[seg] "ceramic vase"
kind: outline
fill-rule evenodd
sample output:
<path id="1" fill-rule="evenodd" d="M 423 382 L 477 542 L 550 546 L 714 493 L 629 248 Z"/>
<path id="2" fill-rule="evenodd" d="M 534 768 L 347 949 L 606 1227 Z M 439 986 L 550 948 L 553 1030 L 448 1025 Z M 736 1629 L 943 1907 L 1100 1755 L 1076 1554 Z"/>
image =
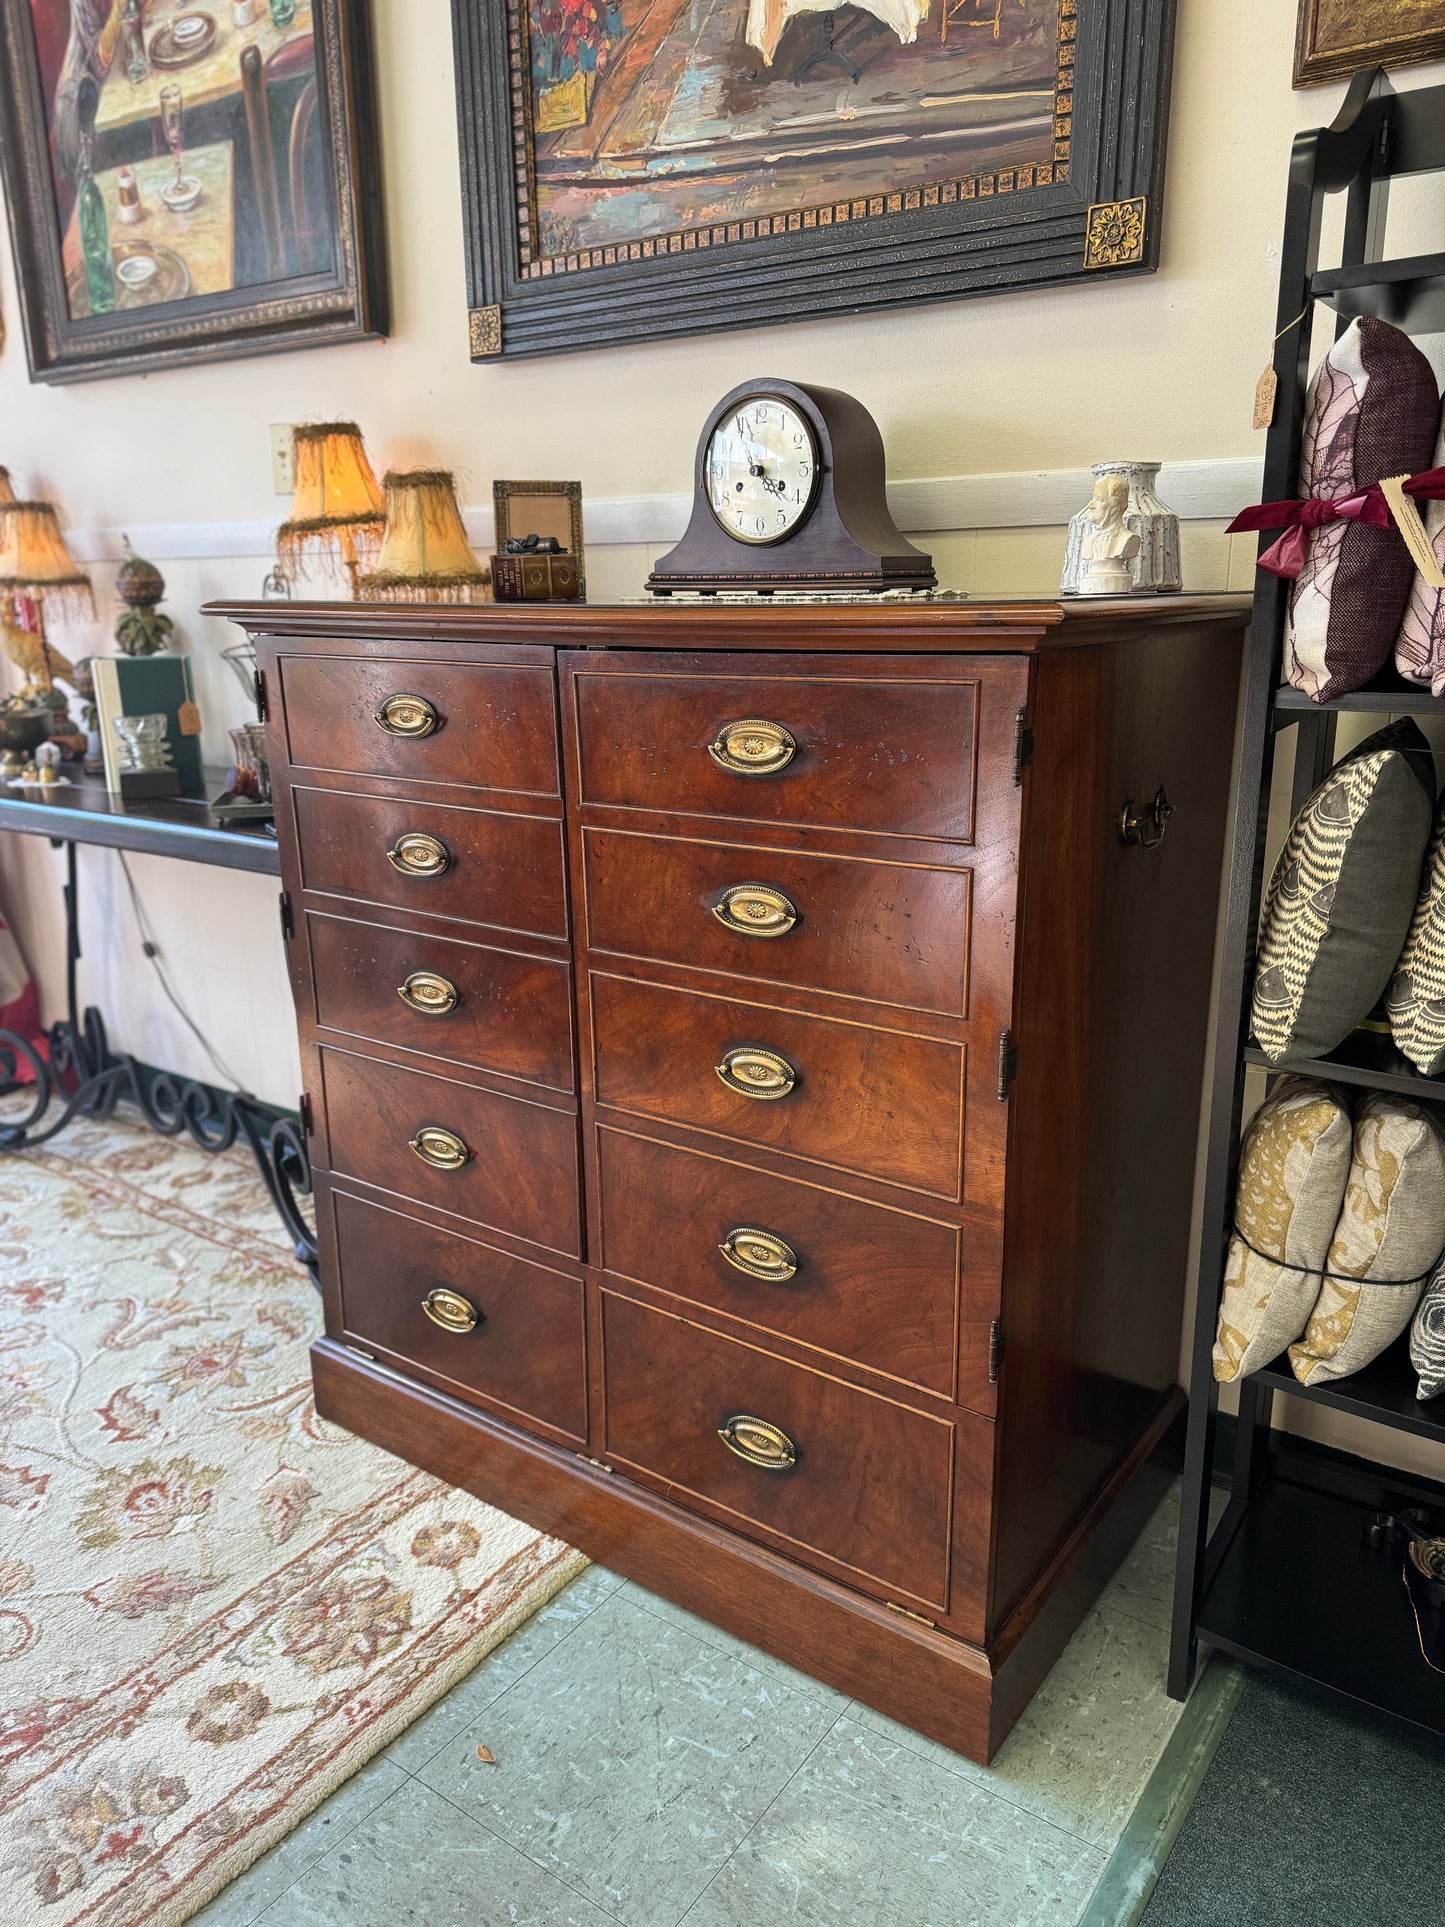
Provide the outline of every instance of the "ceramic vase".
<path id="1" fill-rule="evenodd" d="M 1154 486 L 1161 463 L 1141 461 L 1115 461 L 1093 464 L 1091 472 L 1096 481 L 1105 475 L 1118 474 L 1128 479 L 1130 494 L 1124 519 L 1126 527 L 1140 536 L 1140 552 L 1130 565 L 1136 593 L 1177 593 L 1182 587 L 1178 517 L 1159 499 Z M 1082 540 L 1088 525 L 1086 508 L 1079 511 L 1069 523 L 1061 587 L 1062 595 L 1077 595 Z"/>

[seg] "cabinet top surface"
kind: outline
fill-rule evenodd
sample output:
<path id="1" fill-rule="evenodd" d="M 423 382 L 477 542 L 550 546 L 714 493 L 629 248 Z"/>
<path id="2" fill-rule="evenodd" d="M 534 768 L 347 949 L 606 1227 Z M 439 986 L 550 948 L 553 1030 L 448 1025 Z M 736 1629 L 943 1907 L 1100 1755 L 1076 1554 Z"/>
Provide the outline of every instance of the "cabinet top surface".
<path id="1" fill-rule="evenodd" d="M 1236 629 L 1249 616 L 1251 596 L 1232 592 L 1200 595 L 974 601 L 923 595 L 902 600 L 650 598 L 616 602 L 447 605 L 260 601 L 210 603 L 203 613 L 235 621 L 254 635 L 343 637 L 380 642 L 397 639 L 571 647 L 650 647 L 836 651 L 1040 649 L 1121 639 L 1141 627 L 1217 623 Z"/>

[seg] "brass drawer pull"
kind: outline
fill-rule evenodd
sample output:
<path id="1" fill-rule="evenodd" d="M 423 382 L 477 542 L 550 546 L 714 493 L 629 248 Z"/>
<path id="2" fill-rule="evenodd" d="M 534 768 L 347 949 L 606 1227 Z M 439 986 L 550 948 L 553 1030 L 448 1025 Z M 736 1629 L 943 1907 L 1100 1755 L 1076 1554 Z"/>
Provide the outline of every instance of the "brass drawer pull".
<path id="1" fill-rule="evenodd" d="M 787 1060 L 777 1053 L 756 1046 L 740 1046 L 729 1050 L 715 1070 L 720 1080 L 732 1090 L 747 1097 L 763 1100 L 776 1100 L 789 1095 L 797 1081 L 797 1073 Z"/>
<path id="2" fill-rule="evenodd" d="M 426 1316 L 439 1328 L 450 1333 L 462 1334 L 472 1331 L 481 1320 L 482 1315 L 479 1309 L 463 1296 L 446 1289 L 438 1288 L 430 1291 L 422 1301 L 422 1308 Z"/>
<path id="3" fill-rule="evenodd" d="M 397 989 L 398 996 L 410 1009 L 421 1014 L 444 1016 L 454 1011 L 460 1001 L 458 989 L 452 982 L 440 974 L 424 970 L 411 972 Z"/>
<path id="4" fill-rule="evenodd" d="M 409 1146 L 424 1163 L 437 1170 L 452 1171 L 461 1169 L 469 1162 L 472 1154 L 466 1143 L 459 1135 L 442 1127 L 424 1125 L 409 1142 Z"/>
<path id="5" fill-rule="evenodd" d="M 735 1227 L 729 1231 L 718 1249 L 732 1267 L 752 1277 L 768 1282 L 780 1283 L 790 1281 L 798 1272 L 800 1261 L 795 1251 L 781 1238 L 767 1230 L 751 1227 Z"/>
<path id="6" fill-rule="evenodd" d="M 451 856 L 445 845 L 432 834 L 421 832 L 406 832 L 386 851 L 387 859 L 398 872 L 406 876 L 418 878 L 432 878 L 440 876 L 451 866 Z"/>
<path id="7" fill-rule="evenodd" d="M 747 775 L 768 775 L 782 770 L 796 754 L 798 745 L 792 734 L 780 724 L 762 719 L 744 719 L 725 725 L 707 751 L 718 766 L 731 772 Z"/>
<path id="8" fill-rule="evenodd" d="M 799 911 L 784 892 L 770 885 L 746 883 L 727 887 L 711 910 L 714 918 L 728 930 L 755 937 L 776 938 L 786 935 L 798 923 Z"/>
<path id="9" fill-rule="evenodd" d="M 1152 802 L 1137 809 L 1131 797 L 1124 802 L 1120 817 L 1120 833 L 1122 842 L 1146 848 L 1156 847 L 1162 840 L 1175 809 L 1161 784 Z"/>
<path id="10" fill-rule="evenodd" d="M 411 693 L 399 692 L 390 696 L 373 715 L 374 723 L 389 735 L 418 741 L 431 735 L 439 728 L 441 719 L 435 706 L 425 698 Z"/>
<path id="11" fill-rule="evenodd" d="M 754 1466 L 771 1471 L 791 1470 L 796 1464 L 798 1455 L 794 1442 L 780 1428 L 765 1420 L 749 1414 L 734 1414 L 718 1432 L 718 1436 L 735 1456 Z"/>

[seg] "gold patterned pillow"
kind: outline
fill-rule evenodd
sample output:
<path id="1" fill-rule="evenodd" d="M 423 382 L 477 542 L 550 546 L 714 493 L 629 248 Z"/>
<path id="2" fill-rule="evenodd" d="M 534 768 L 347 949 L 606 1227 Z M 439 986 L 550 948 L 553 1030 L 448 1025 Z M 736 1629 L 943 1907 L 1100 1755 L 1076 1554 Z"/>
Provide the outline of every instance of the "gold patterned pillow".
<path id="1" fill-rule="evenodd" d="M 1214 1378 L 1225 1383 L 1268 1364 L 1302 1332 L 1319 1291 L 1320 1274 L 1340 1210 L 1350 1165 L 1352 1133 L 1349 1110 L 1339 1089 L 1300 1077 L 1283 1077 L 1250 1122 L 1243 1141 L 1235 1207 L 1235 1231 L 1230 1242 L 1213 1360 Z"/>
<path id="2" fill-rule="evenodd" d="M 1426 858 L 1421 888 L 1406 942 L 1388 992 L 1387 1011 L 1396 1047 L 1425 1075 L 1434 1076 L 1445 1068 L 1445 811 L 1441 810 Z"/>
<path id="3" fill-rule="evenodd" d="M 1320 1057 L 1332 1050 L 1368 1015 L 1385 990 L 1404 944 L 1418 895 L 1421 866 L 1436 800 L 1433 764 L 1425 738 L 1413 721 L 1405 717 L 1376 732 L 1333 768 L 1296 816 L 1272 876 L 1265 902 L 1252 1007 L 1254 1037 L 1272 1064 Z"/>
<path id="4" fill-rule="evenodd" d="M 1445 1132 L 1432 1113 L 1410 1100 L 1379 1093 L 1365 1100 L 1355 1122 L 1352 1157 L 1342 1208 L 1326 1259 L 1320 1291 L 1302 1338 L 1289 1349 L 1292 1368 L 1299 1382 L 1312 1386 L 1351 1375 L 1372 1361 L 1405 1330 L 1445 1244 Z"/>

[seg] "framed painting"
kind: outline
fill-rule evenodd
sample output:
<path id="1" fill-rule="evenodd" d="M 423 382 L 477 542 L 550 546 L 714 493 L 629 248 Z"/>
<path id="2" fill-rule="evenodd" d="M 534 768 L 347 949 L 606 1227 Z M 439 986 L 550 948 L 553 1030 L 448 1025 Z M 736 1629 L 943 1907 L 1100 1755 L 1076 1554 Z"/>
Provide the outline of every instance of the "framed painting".
<path id="1" fill-rule="evenodd" d="M 1345 77 L 1362 68 L 1411 64 L 1445 57 L 1445 0 L 1299 0 L 1294 85 L 1299 87 Z"/>
<path id="2" fill-rule="evenodd" d="M 893 303 L 1052 285 L 1095 274 L 1148 272 L 1157 265 L 1175 0 L 453 0 L 473 359 L 534 354 L 880 308 Z"/>
<path id="3" fill-rule="evenodd" d="M 388 321 L 369 14 L 362 0 L 65 0 L 0 0 L 0 157 L 32 380 L 63 382 L 385 334 Z"/>

